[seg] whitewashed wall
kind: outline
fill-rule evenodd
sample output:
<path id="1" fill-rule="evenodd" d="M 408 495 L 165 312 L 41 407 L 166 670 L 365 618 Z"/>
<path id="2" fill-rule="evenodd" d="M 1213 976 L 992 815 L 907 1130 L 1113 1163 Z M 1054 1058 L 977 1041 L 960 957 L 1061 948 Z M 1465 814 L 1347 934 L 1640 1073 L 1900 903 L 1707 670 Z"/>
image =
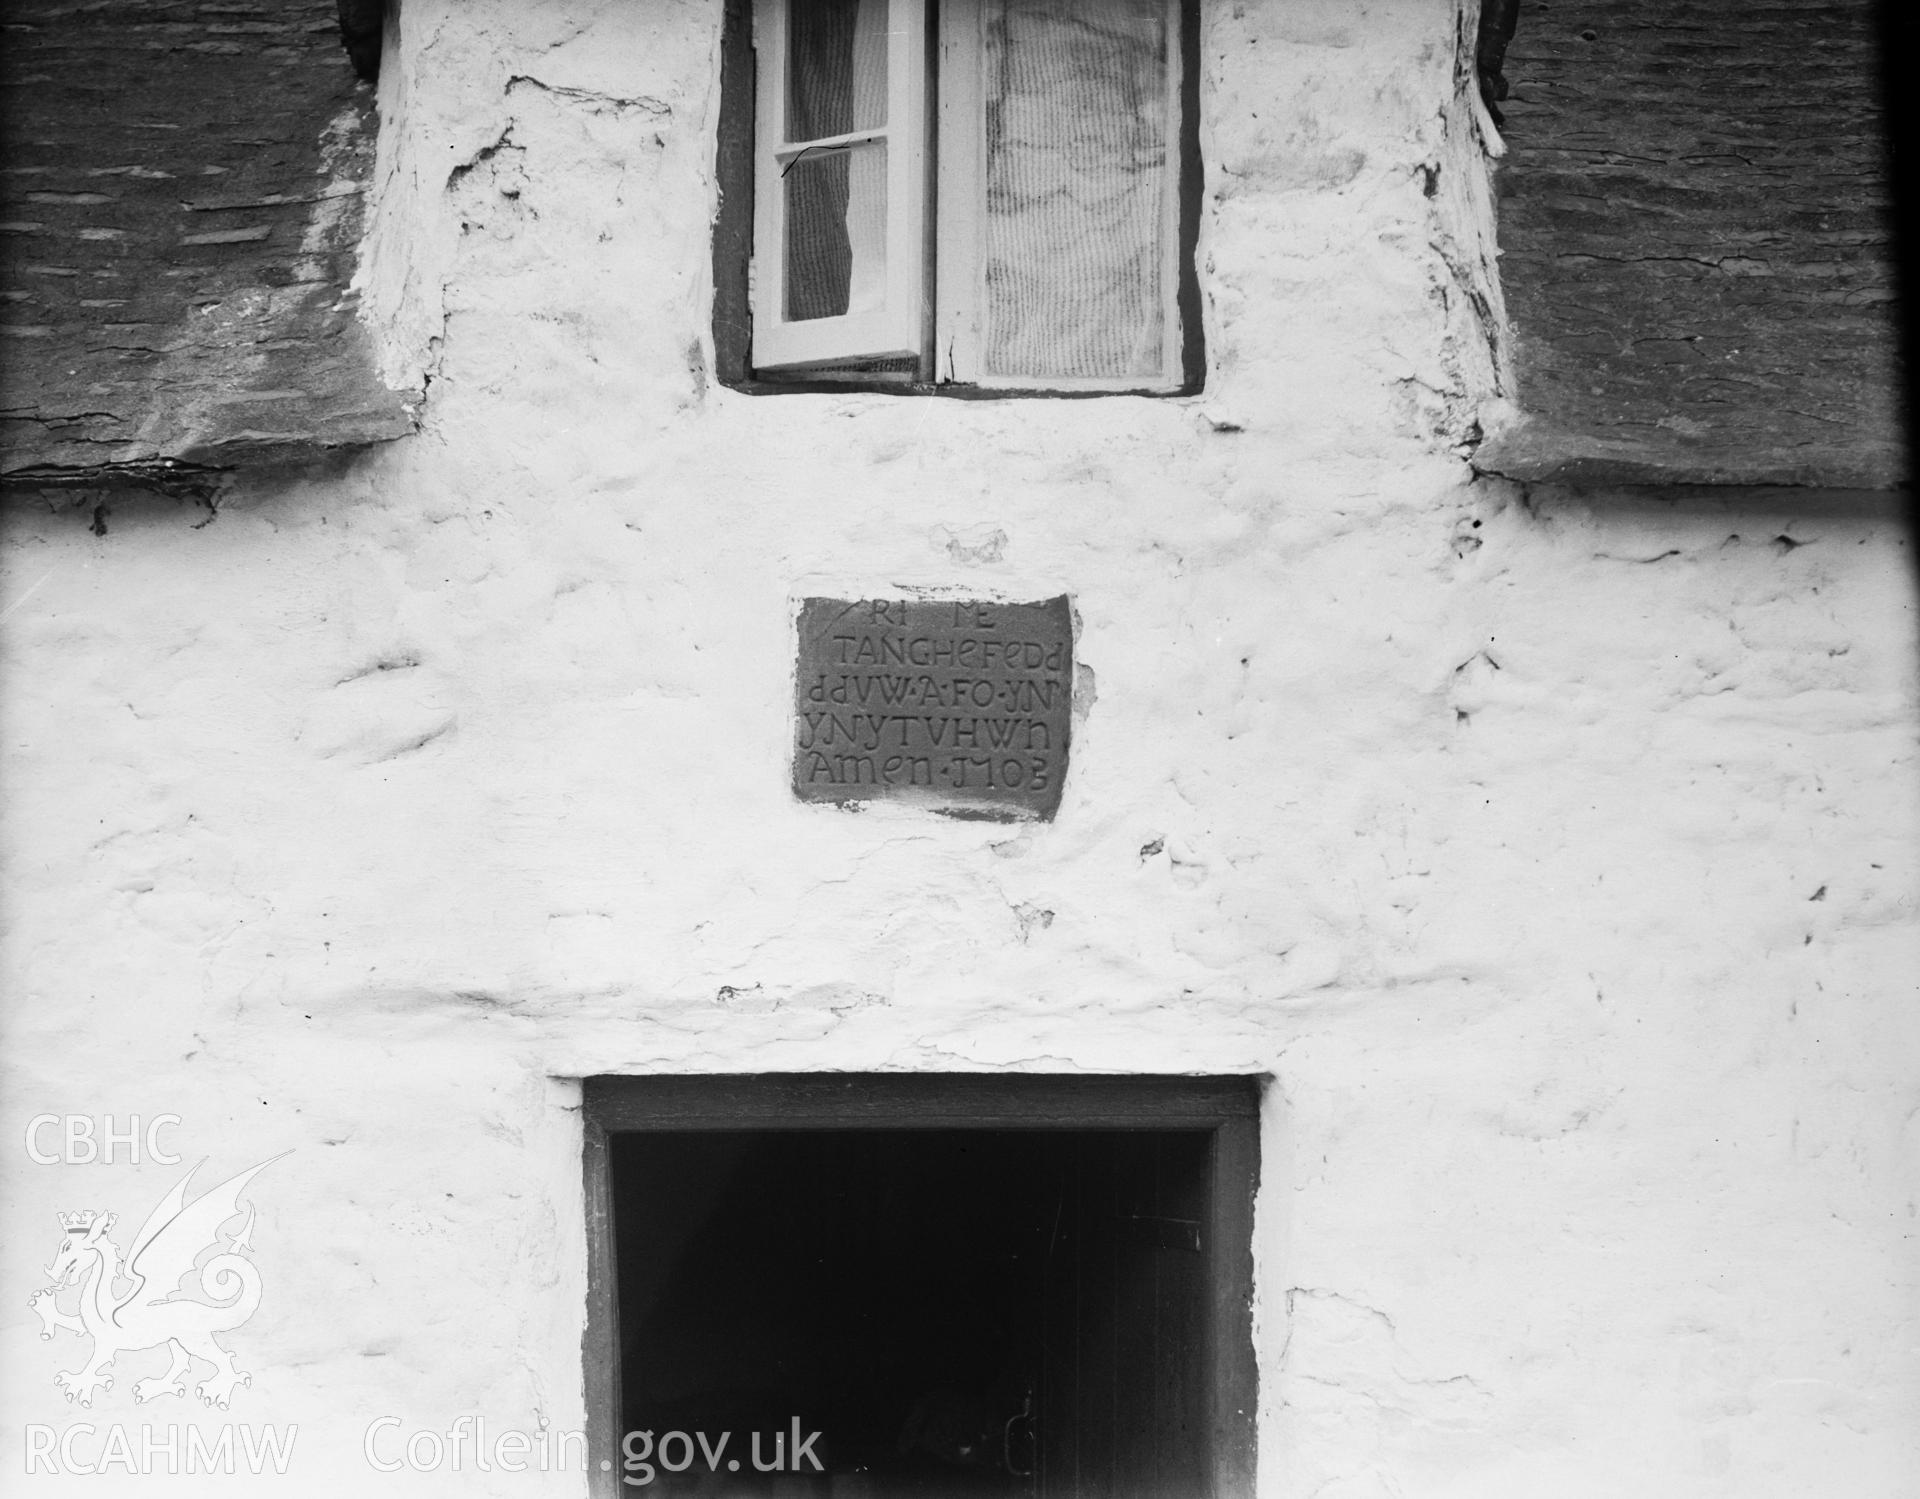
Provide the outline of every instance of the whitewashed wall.
<path id="1" fill-rule="evenodd" d="M 7 887 L 1 1487 L 29 1495 L 100 1492 L 112 1479 L 24 1474 L 28 1426 L 299 1426 L 284 1478 L 142 1477 L 132 1493 L 579 1495 L 579 1474 L 375 1474 L 361 1455 L 367 1422 L 578 1427 L 585 1286 L 576 1077 L 601 1072 L 855 1069 L 1271 1072 L 1257 1246 L 1261 1493 L 1268 1498 L 1910 1495 L 1920 1488 L 1913 559 L 1878 502 L 1778 492 L 1669 503 L 1474 483 L 1460 452 L 1495 377 L 1464 289 L 1482 275 L 1490 208 L 1444 0 L 1205 4 L 1207 392 L 1193 400 L 977 401 L 732 394 L 705 377 L 719 5 L 411 0 L 381 88 L 388 129 L 366 287 L 395 373 L 431 379 L 421 435 L 317 474 L 239 483 L 217 514 L 122 503 L 96 537 L 75 514 L 13 513 L 4 578 Z M 922 588 L 1076 600 L 1084 714 L 1059 820 L 1027 829 L 796 805 L 787 789 L 793 600 Z M 51 1383 L 84 1346 L 27 1311 L 68 1209 L 117 1211 L 122 1241 L 186 1167 L 32 1162 L 23 1136 L 35 1114 L 162 1114 L 202 1185 L 286 1150 L 253 1184 L 264 1303 L 227 1341 L 254 1380 L 223 1413 L 129 1398 L 143 1355 L 85 1412 Z"/>

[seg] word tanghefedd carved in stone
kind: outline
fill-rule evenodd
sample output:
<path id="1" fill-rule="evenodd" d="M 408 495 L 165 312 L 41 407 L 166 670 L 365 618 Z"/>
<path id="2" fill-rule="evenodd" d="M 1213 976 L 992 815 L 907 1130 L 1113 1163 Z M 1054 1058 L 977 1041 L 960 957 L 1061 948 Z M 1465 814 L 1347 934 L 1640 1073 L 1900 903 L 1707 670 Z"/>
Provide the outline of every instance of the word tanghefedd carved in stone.
<path id="1" fill-rule="evenodd" d="M 1073 670 L 1071 609 L 1064 596 L 1028 603 L 942 599 L 803 600 L 798 623 L 793 784 L 798 799 L 815 802 L 904 801 L 955 816 L 1015 820 L 1052 818 L 1059 804 L 1067 768 Z"/>

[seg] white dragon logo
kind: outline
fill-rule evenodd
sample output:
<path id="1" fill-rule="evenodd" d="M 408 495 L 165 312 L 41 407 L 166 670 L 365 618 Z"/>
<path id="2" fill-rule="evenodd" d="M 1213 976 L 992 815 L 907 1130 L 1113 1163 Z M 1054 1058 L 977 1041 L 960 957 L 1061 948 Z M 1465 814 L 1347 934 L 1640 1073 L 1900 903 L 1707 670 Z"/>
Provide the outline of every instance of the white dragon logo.
<path id="1" fill-rule="evenodd" d="M 213 1365 L 215 1373 L 192 1388 L 204 1405 L 226 1409 L 236 1385 L 251 1384 L 251 1375 L 236 1370 L 232 1357 L 213 1336 L 241 1325 L 255 1312 L 261 1297 L 260 1273 L 248 1258 L 254 1215 L 250 1205 L 243 1228 L 222 1238 L 219 1228 L 240 1212 L 240 1191 L 271 1159 L 242 1172 L 187 1203 L 186 1189 L 203 1161 L 195 1164 L 150 1214 L 135 1237 L 122 1268 L 119 1247 L 107 1236 L 118 1217 L 91 1211 L 59 1215 L 64 1237 L 47 1273 L 53 1283 L 29 1297 L 29 1306 L 43 1319 L 43 1341 L 62 1328 L 94 1339 L 93 1355 L 82 1368 L 54 1375 L 69 1402 L 89 1407 L 96 1392 L 114 1386 L 108 1370 L 119 1353 L 168 1344 L 173 1362 L 164 1377 L 138 1379 L 132 1387 L 136 1402 L 187 1392 L 187 1379 L 195 1356 Z M 199 1256 L 211 1247 L 220 1250 L 198 1268 L 199 1289 L 221 1303 L 175 1297 Z M 64 1288 L 80 1285 L 77 1314 L 61 1311 L 57 1300 Z M 121 1281 L 131 1283 L 123 1293 L 114 1288 Z"/>

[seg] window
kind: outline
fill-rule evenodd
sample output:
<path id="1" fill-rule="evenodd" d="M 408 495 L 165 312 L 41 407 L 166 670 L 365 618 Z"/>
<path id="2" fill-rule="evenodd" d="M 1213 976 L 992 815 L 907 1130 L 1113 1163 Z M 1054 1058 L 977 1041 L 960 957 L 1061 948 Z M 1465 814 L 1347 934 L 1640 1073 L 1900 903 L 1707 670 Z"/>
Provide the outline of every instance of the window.
<path id="1" fill-rule="evenodd" d="M 1076 392 L 1193 390 L 1201 382 L 1198 295 L 1191 262 L 1198 208 L 1194 6 L 1178 0 L 739 0 L 730 6 L 720 161 L 723 203 L 716 239 L 716 339 L 725 377 L 743 381 Z"/>
<path id="2" fill-rule="evenodd" d="M 1253 1491 L 1252 1200 L 1257 1171 L 1258 1082 L 1250 1078 L 827 1076 L 593 1078 L 585 1086 L 590 1275 L 593 1291 L 586 1347 L 594 1492 L 720 1493 L 827 1499 L 1077 1499 L 1089 1495 L 1230 1499 Z"/>

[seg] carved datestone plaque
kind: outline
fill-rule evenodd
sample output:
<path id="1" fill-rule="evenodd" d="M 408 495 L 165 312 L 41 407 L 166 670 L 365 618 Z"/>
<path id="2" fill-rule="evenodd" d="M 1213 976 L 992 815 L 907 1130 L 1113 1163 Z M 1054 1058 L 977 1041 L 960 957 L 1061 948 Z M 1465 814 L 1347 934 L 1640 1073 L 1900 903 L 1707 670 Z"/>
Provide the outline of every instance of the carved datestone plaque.
<path id="1" fill-rule="evenodd" d="M 1007 820 L 1052 818 L 1058 806 L 1067 768 L 1073 671 L 1071 610 L 1062 596 L 1032 603 L 909 599 L 872 600 L 804 599 L 798 621 L 793 782 L 796 797 L 813 802 L 905 801 L 953 815 Z"/>

